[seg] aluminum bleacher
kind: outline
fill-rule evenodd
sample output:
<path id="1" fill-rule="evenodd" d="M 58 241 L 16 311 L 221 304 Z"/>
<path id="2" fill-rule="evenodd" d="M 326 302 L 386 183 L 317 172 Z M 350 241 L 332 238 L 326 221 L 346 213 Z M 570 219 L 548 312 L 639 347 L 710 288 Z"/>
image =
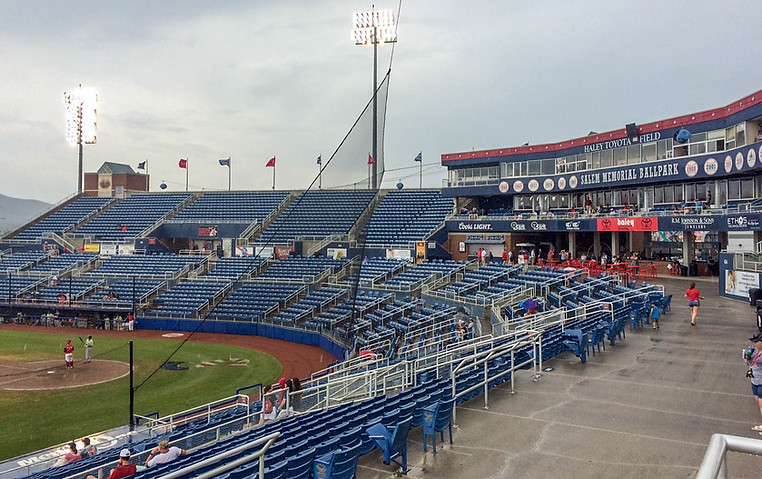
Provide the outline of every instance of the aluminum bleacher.
<path id="1" fill-rule="evenodd" d="M 442 196 L 440 190 L 399 190 L 388 192 L 374 212 L 366 229 L 366 244 L 393 245 L 401 245 L 423 240 L 442 224 L 447 216 L 453 212 L 453 200 Z"/>
<path id="2" fill-rule="evenodd" d="M 118 203 L 111 208 L 87 223 L 76 229 L 70 234 L 75 237 L 90 237 L 103 241 L 122 241 L 134 238 L 142 234 L 160 220 L 176 210 L 193 197 L 190 193 L 137 193 Z"/>
<path id="3" fill-rule="evenodd" d="M 46 233 L 54 233 L 60 235 L 73 228 L 94 215 L 115 201 L 115 198 L 107 197 L 80 197 L 38 222 L 32 225 L 13 237 L 13 241 L 30 241 L 39 242 Z"/>
<path id="4" fill-rule="evenodd" d="M 374 191 L 362 190 L 339 191 L 323 190 L 304 192 L 289 205 L 270 225 L 257 240 L 258 244 L 272 243 L 283 244 L 298 237 L 303 237 L 319 239 L 334 235 L 345 235 L 350 231 L 376 194 Z"/>

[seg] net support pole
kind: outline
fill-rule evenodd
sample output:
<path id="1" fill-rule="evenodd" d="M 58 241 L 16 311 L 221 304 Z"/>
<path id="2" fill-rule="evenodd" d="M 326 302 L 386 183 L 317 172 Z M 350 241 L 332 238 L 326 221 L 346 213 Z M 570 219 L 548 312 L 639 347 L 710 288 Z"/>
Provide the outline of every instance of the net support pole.
<path id="1" fill-rule="evenodd" d="M 377 37 L 377 27 L 374 19 L 373 40 L 373 99 L 372 138 L 372 153 L 374 162 L 371 166 L 372 172 L 372 187 L 375 191 L 378 189 L 377 180 L 377 166 L 379 161 L 377 151 L 377 50 L 378 46 Z"/>
<path id="2" fill-rule="evenodd" d="M 134 369 L 133 364 L 134 357 L 133 356 L 133 342 L 131 339 L 129 342 L 129 365 L 130 369 L 129 374 L 129 419 L 130 431 L 134 431 L 135 424 L 134 423 L 134 380 L 133 373 Z"/>

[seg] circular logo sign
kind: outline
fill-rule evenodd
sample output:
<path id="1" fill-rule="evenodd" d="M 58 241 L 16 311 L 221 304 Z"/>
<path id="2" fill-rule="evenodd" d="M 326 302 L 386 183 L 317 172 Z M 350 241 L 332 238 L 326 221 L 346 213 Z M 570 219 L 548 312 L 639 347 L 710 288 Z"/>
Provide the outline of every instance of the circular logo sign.
<path id="1" fill-rule="evenodd" d="M 755 166 L 756 162 L 756 152 L 752 147 L 747 153 L 746 161 L 749 168 L 753 168 Z"/>
<path id="2" fill-rule="evenodd" d="M 741 170 L 743 168 L 744 160 L 744 156 L 740 151 L 736 154 L 735 161 L 735 165 L 737 170 Z"/>
<path id="3" fill-rule="evenodd" d="M 731 156 L 727 155 L 725 158 L 724 163 L 724 169 L 726 173 L 730 173 L 732 171 L 733 165 L 733 161 Z"/>
<path id="4" fill-rule="evenodd" d="M 529 190 L 533 192 L 536 192 L 539 188 L 539 181 L 535 179 L 533 179 L 529 181 L 528 186 Z"/>
<path id="5" fill-rule="evenodd" d="M 506 181 L 501 181 L 498 187 L 500 192 L 503 193 L 507 193 L 509 190 L 509 183 Z"/>
<path id="6" fill-rule="evenodd" d="M 558 180 L 558 187 L 560 190 L 564 190 L 566 187 L 566 178 L 564 177 L 560 177 Z"/>
<path id="7" fill-rule="evenodd" d="M 572 175 L 569 179 L 569 184 L 570 188 L 575 189 L 578 185 L 578 178 L 575 176 L 577 175 Z"/>
<path id="8" fill-rule="evenodd" d="M 691 160 L 686 163 L 685 168 L 685 172 L 688 177 L 693 177 L 698 173 L 699 169 L 697 162 L 695 160 Z"/>
<path id="9" fill-rule="evenodd" d="M 712 176 L 718 171 L 719 167 L 717 160 L 713 158 L 709 158 L 705 161 L 704 166 L 704 171 L 706 175 Z"/>
<path id="10" fill-rule="evenodd" d="M 518 180 L 516 180 L 513 185 L 513 190 L 517 193 L 519 193 L 523 191 L 524 187 L 524 185 L 522 181 Z"/>
<path id="11" fill-rule="evenodd" d="M 554 188 L 555 184 L 553 179 L 549 178 L 543 181 L 543 187 L 545 191 L 550 191 Z"/>

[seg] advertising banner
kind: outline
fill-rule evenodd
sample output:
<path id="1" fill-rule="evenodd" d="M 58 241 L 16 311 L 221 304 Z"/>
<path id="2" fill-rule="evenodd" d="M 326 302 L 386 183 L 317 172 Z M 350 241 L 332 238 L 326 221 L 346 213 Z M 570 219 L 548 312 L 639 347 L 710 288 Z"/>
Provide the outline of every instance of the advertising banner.
<path id="1" fill-rule="evenodd" d="M 724 285 L 726 294 L 746 299 L 749 299 L 749 289 L 760 288 L 760 275 L 757 273 L 732 270 L 728 270 L 725 275 L 725 280 Z"/>
<path id="2" fill-rule="evenodd" d="M 626 217 L 624 218 L 607 218 L 597 219 L 597 231 L 603 231 L 658 231 L 658 222 L 656 217 Z"/>
<path id="3" fill-rule="evenodd" d="M 334 259 L 343 259 L 347 257 L 347 249 L 345 248 L 328 248 L 327 251 L 327 256 Z"/>
<path id="4" fill-rule="evenodd" d="M 203 237 L 216 237 L 218 233 L 216 227 L 203 227 L 198 229 L 198 236 Z"/>

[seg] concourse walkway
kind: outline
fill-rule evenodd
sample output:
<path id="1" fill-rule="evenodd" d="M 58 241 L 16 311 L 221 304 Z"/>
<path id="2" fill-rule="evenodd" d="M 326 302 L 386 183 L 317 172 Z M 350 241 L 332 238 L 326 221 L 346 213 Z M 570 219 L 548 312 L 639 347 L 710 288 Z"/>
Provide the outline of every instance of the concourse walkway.
<path id="1" fill-rule="evenodd" d="M 516 394 L 511 396 L 509 382 L 489 391 L 490 409 L 484 409 L 481 395 L 458 407 L 453 446 L 438 444 L 438 455 L 424 454 L 421 427 L 413 429 L 408 439 L 410 477 L 459 479 L 464 478 L 694 478 L 713 432 L 762 439 L 751 427 L 762 422 L 758 407 L 752 398 L 741 350 L 751 344 L 747 340 L 756 330 L 755 309 L 742 302 L 719 297 L 717 278 L 660 278 L 654 283 L 665 285 L 667 294 L 673 294 L 672 310 L 662 317 L 660 330 L 655 331 L 649 326 L 633 331 L 627 330 L 627 337 L 583 364 L 569 352 L 543 364 L 554 369 L 544 373 L 538 382 L 531 382 L 531 369 L 516 373 Z M 744 454 L 728 453 L 728 477 L 758 477 L 762 466 L 762 458 Z M 358 479 L 394 478 L 394 467 L 383 465 L 381 453 L 377 450 L 360 458 Z M 693 279 L 704 296 L 696 326 L 692 327 L 684 292 Z"/>

